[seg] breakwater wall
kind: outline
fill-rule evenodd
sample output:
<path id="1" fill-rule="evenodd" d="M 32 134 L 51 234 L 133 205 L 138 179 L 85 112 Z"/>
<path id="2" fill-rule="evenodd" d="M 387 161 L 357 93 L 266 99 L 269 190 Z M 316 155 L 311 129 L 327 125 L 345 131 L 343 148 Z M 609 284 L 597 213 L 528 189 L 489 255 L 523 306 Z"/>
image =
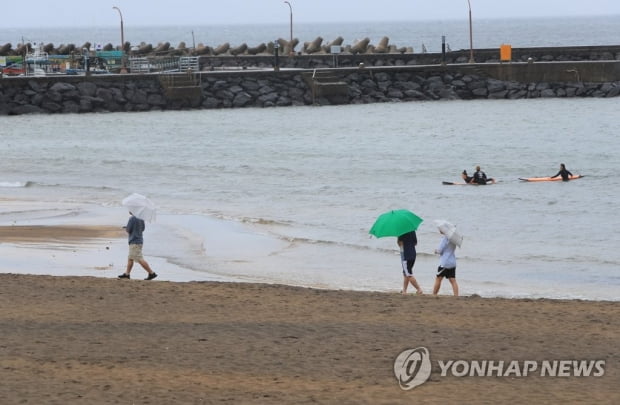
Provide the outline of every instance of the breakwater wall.
<path id="1" fill-rule="evenodd" d="M 134 74 L 112 75 L 23 77 L 0 79 L 0 115 L 16 115 L 34 113 L 72 113 L 198 109 L 345 104 L 430 100 L 514 99 L 548 97 L 614 97 L 620 95 L 620 61 L 580 62 L 533 62 L 408 66 L 359 67 L 327 69 L 246 69 L 170 74 Z"/>
<path id="2" fill-rule="evenodd" d="M 344 52 L 337 54 L 326 52 L 308 54 L 302 53 L 290 57 L 285 51 L 279 55 L 279 65 L 283 68 L 314 69 L 345 67 L 356 67 L 361 63 L 368 67 L 403 66 L 417 66 L 445 64 L 470 64 L 472 53 L 467 48 L 443 53 L 421 53 L 407 52 L 385 53 L 374 52 L 368 53 L 358 53 Z M 510 57 L 510 62 L 526 62 L 530 60 L 534 62 L 600 61 L 620 60 L 620 46 L 580 46 L 576 47 L 547 47 L 525 48 L 511 48 Z M 258 55 L 232 55 L 228 54 L 200 56 L 200 62 L 201 70 L 214 70 L 232 68 L 239 68 L 246 69 L 256 67 L 264 68 L 273 66 L 274 62 L 273 48 L 270 53 Z M 491 64 L 500 62 L 500 47 L 496 48 L 474 49 L 473 54 L 474 62 L 478 64 Z"/>

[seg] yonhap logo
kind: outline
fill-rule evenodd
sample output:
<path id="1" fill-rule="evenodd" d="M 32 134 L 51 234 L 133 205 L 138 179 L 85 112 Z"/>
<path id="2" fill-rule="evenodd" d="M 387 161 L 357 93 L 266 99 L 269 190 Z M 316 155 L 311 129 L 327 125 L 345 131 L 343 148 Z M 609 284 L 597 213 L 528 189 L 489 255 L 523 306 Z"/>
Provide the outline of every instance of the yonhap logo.
<path id="1" fill-rule="evenodd" d="M 426 382 L 430 376 L 431 372 L 431 365 L 430 354 L 427 348 L 423 347 L 417 347 L 419 348 L 405 350 L 398 355 L 394 363 L 394 372 L 402 390 L 409 390 Z"/>
<path id="2" fill-rule="evenodd" d="M 507 378 L 526 377 L 533 375 L 544 377 L 604 377 L 606 362 L 603 358 L 599 360 L 526 360 L 522 361 L 514 360 L 510 361 L 498 360 L 438 360 L 437 364 L 441 377 L 503 377 Z M 431 375 L 432 367 L 429 350 L 425 347 L 419 347 L 401 352 L 394 361 L 394 373 L 401 389 L 410 390 L 426 382 Z"/>

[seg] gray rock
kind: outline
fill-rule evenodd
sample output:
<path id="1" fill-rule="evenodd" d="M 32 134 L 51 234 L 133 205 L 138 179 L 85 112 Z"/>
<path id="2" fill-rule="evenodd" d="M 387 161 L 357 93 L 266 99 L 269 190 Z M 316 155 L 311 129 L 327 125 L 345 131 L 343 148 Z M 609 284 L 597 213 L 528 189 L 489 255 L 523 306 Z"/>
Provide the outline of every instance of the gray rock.
<path id="1" fill-rule="evenodd" d="M 449 88 L 443 88 L 438 94 L 438 95 L 441 99 L 448 100 L 454 100 L 459 99 L 459 96 L 455 93 L 453 89 Z"/>
<path id="2" fill-rule="evenodd" d="M 64 113 L 76 113 L 80 112 L 80 104 L 72 100 L 71 100 L 63 102 L 62 111 Z"/>
<path id="3" fill-rule="evenodd" d="M 60 93 L 69 91 L 76 90 L 76 87 L 68 83 L 60 82 L 56 82 L 58 83 L 53 84 L 50 89 L 51 91 L 60 92 Z"/>
<path id="4" fill-rule="evenodd" d="M 410 99 L 421 100 L 427 100 L 428 98 L 423 92 L 416 90 L 407 90 L 403 92 L 405 96 Z"/>
<path id="5" fill-rule="evenodd" d="M 134 104 L 139 105 L 137 104 L 147 105 L 147 94 L 145 91 L 138 89 L 134 90 L 129 90 L 126 92 L 126 96 L 129 101 Z"/>
<path id="6" fill-rule="evenodd" d="M 219 98 L 223 100 L 223 102 L 232 102 L 230 101 L 234 98 L 234 94 L 231 92 L 227 90 L 220 90 L 216 92 L 216 96 Z"/>
<path id="7" fill-rule="evenodd" d="M 61 111 L 63 107 L 61 104 L 49 101 L 45 101 L 41 104 L 41 108 L 46 111 L 54 113 L 59 112 Z"/>
<path id="8" fill-rule="evenodd" d="M 617 86 L 615 85 L 607 92 L 606 97 L 617 97 L 619 94 L 620 96 L 620 86 Z"/>
<path id="9" fill-rule="evenodd" d="M 118 103 L 119 103 L 123 104 L 127 102 L 127 100 L 123 94 L 123 92 L 118 88 L 112 88 L 111 90 L 114 96 L 114 100 Z"/>
<path id="10" fill-rule="evenodd" d="M 152 108 L 151 107 L 150 105 L 145 103 L 146 104 L 135 104 L 133 108 L 134 111 L 148 111 Z"/>
<path id="11" fill-rule="evenodd" d="M 30 104 L 30 99 L 26 94 L 22 93 L 14 96 L 13 100 L 15 103 L 24 105 L 26 104 Z"/>
<path id="12" fill-rule="evenodd" d="M 392 89 L 387 92 L 387 97 L 397 99 L 401 99 L 404 97 L 404 93 L 400 90 L 396 89 Z"/>
<path id="13" fill-rule="evenodd" d="M 149 94 L 147 97 L 147 103 L 152 106 L 164 106 L 167 104 L 166 100 L 164 96 L 160 94 Z"/>
<path id="14" fill-rule="evenodd" d="M 608 93 L 615 85 L 611 83 L 603 83 L 600 87 L 600 91 L 605 92 L 603 93 Z"/>
<path id="15" fill-rule="evenodd" d="M 388 74 L 383 72 L 378 72 L 380 73 L 375 74 L 375 80 L 379 82 L 385 81 L 389 81 L 391 80 L 389 75 Z"/>
<path id="16" fill-rule="evenodd" d="M 427 84 L 427 88 L 429 92 L 436 93 L 441 92 L 445 87 L 443 81 L 439 80 L 429 80 Z"/>
<path id="17" fill-rule="evenodd" d="M 425 79 L 427 84 L 439 85 L 443 85 L 444 83 L 442 76 L 436 75 L 432 75 Z"/>
<path id="18" fill-rule="evenodd" d="M 374 89 L 377 88 L 377 85 L 375 81 L 368 79 L 367 79 L 362 82 L 362 87 L 370 89 Z"/>
<path id="19" fill-rule="evenodd" d="M 256 91 L 261 87 L 255 81 L 249 80 L 245 80 L 241 83 L 241 87 L 243 87 L 243 89 L 251 91 Z"/>
<path id="20" fill-rule="evenodd" d="M 114 94 L 111 90 L 103 88 L 98 88 L 96 92 L 96 97 L 105 100 L 106 103 L 111 103 L 114 99 Z"/>
<path id="21" fill-rule="evenodd" d="M 25 104 L 27 105 L 21 105 L 17 106 L 10 110 L 10 114 L 21 115 L 30 114 L 41 113 L 45 112 L 43 109 L 37 106 L 31 105 Z"/>
<path id="22" fill-rule="evenodd" d="M 479 80 L 471 80 L 467 85 L 468 88 L 473 91 L 479 89 L 483 89 L 486 91 L 487 88 L 486 83 L 485 81 Z"/>
<path id="23" fill-rule="evenodd" d="M 220 100 L 214 97 L 208 97 L 203 101 L 202 106 L 205 108 L 210 109 L 214 109 L 219 107 L 220 105 Z"/>
<path id="24" fill-rule="evenodd" d="M 43 86 L 37 81 L 33 80 L 29 80 L 28 83 L 28 87 L 32 90 L 36 92 L 46 91 L 45 90 L 45 86 Z"/>
<path id="25" fill-rule="evenodd" d="M 46 94 L 46 98 L 54 102 L 58 103 L 62 102 L 63 98 L 62 94 L 58 92 L 51 89 Z"/>
<path id="26" fill-rule="evenodd" d="M 32 97 L 30 101 L 30 104 L 38 106 L 42 103 L 45 98 L 45 97 L 44 93 L 38 93 Z"/>
<path id="27" fill-rule="evenodd" d="M 276 105 L 281 107 L 286 106 L 290 106 L 292 103 L 291 99 L 287 97 L 281 96 L 283 97 L 279 97 L 276 103 Z"/>
<path id="28" fill-rule="evenodd" d="M 243 107 L 245 106 L 252 101 L 252 97 L 247 93 L 242 91 L 238 93 L 237 93 L 234 98 L 232 102 L 233 107 Z"/>
<path id="29" fill-rule="evenodd" d="M 385 92 L 389 89 L 391 85 L 391 81 L 379 81 L 377 82 L 377 86 L 381 91 Z"/>
<path id="30" fill-rule="evenodd" d="M 489 94 L 496 93 L 500 92 L 506 89 L 505 82 L 497 80 L 493 79 L 488 79 L 487 82 L 487 87 Z"/>
<path id="31" fill-rule="evenodd" d="M 264 104 L 269 103 L 275 103 L 278 99 L 278 94 L 274 92 L 275 93 L 264 94 L 258 97 L 258 101 L 264 105 Z"/>
<path id="32" fill-rule="evenodd" d="M 485 97 L 486 99 L 488 92 L 485 86 L 484 88 L 476 88 L 472 90 L 472 95 L 478 98 Z"/>
<path id="33" fill-rule="evenodd" d="M 541 91 L 540 94 L 541 97 L 546 98 L 555 97 L 556 95 L 555 91 L 552 89 L 546 88 Z"/>
<path id="34" fill-rule="evenodd" d="M 79 92 L 82 96 L 95 96 L 97 89 L 97 87 L 94 83 L 90 82 L 81 82 L 77 84 L 77 88 Z"/>
<path id="35" fill-rule="evenodd" d="M 79 102 L 79 112 L 92 112 L 93 110 L 92 97 L 82 97 Z"/>
<path id="36" fill-rule="evenodd" d="M 513 100 L 525 98 L 527 95 L 527 91 L 525 90 L 511 90 L 506 98 Z"/>
<path id="37" fill-rule="evenodd" d="M 566 90 L 566 97 L 574 97 L 576 96 L 577 88 L 572 87 L 568 87 Z"/>
<path id="38" fill-rule="evenodd" d="M 266 94 L 275 92 L 275 89 L 271 87 L 268 85 L 264 85 L 259 88 L 259 94 L 263 95 Z"/>
<path id="39" fill-rule="evenodd" d="M 305 92 L 301 89 L 297 88 L 290 88 L 288 92 L 289 96 L 294 99 L 299 99 L 303 97 Z"/>
<path id="40" fill-rule="evenodd" d="M 506 98 L 507 94 L 508 94 L 508 90 L 503 90 L 492 92 L 491 93 L 489 89 L 488 99 L 502 99 Z"/>
<path id="41" fill-rule="evenodd" d="M 63 94 L 63 100 L 68 100 L 79 101 L 80 97 L 80 92 L 76 90 L 72 90 L 68 91 Z"/>
<path id="42" fill-rule="evenodd" d="M 222 80 L 217 80 L 212 86 L 212 87 L 214 91 L 223 89 L 228 87 L 229 85 L 230 84 L 226 81 Z"/>

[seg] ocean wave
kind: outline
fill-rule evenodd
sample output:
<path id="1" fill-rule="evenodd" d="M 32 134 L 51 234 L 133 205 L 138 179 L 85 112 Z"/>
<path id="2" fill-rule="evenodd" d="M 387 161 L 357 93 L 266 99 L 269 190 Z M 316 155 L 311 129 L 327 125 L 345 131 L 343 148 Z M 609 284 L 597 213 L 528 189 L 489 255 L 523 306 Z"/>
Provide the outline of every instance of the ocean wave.
<path id="1" fill-rule="evenodd" d="M 397 249 L 389 249 L 378 247 L 367 246 L 363 245 L 345 242 L 316 239 L 300 237 L 288 237 L 290 236 L 275 235 L 281 240 L 287 241 L 290 245 L 289 247 L 294 247 L 300 244 L 307 244 L 327 246 L 333 246 L 359 251 L 371 251 L 389 254 L 398 255 L 399 253 Z M 417 257 L 434 257 L 434 254 L 425 252 L 417 251 Z"/>
<path id="2" fill-rule="evenodd" d="M 9 188 L 22 188 L 29 187 L 33 185 L 33 182 L 28 181 L 24 182 L 18 182 L 20 181 L 16 182 L 0 182 L 0 187 Z"/>
<path id="3" fill-rule="evenodd" d="M 105 159 L 101 161 L 102 164 L 107 165 L 116 165 L 128 163 L 132 163 L 130 161 L 122 159 Z"/>

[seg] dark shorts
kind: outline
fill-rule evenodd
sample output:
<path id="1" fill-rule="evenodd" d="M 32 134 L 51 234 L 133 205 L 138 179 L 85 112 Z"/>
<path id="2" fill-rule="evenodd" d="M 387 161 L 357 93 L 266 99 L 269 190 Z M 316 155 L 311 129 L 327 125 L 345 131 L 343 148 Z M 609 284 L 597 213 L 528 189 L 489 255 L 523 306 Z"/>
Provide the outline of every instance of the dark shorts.
<path id="1" fill-rule="evenodd" d="M 437 271 L 437 275 L 435 276 L 440 277 L 453 278 L 457 277 L 455 275 L 456 266 L 455 268 L 446 268 L 439 266 Z"/>
<path id="2" fill-rule="evenodd" d="M 402 260 L 402 264 L 403 274 L 406 278 L 413 275 L 412 271 L 415 261 L 415 259 L 411 260 Z"/>

